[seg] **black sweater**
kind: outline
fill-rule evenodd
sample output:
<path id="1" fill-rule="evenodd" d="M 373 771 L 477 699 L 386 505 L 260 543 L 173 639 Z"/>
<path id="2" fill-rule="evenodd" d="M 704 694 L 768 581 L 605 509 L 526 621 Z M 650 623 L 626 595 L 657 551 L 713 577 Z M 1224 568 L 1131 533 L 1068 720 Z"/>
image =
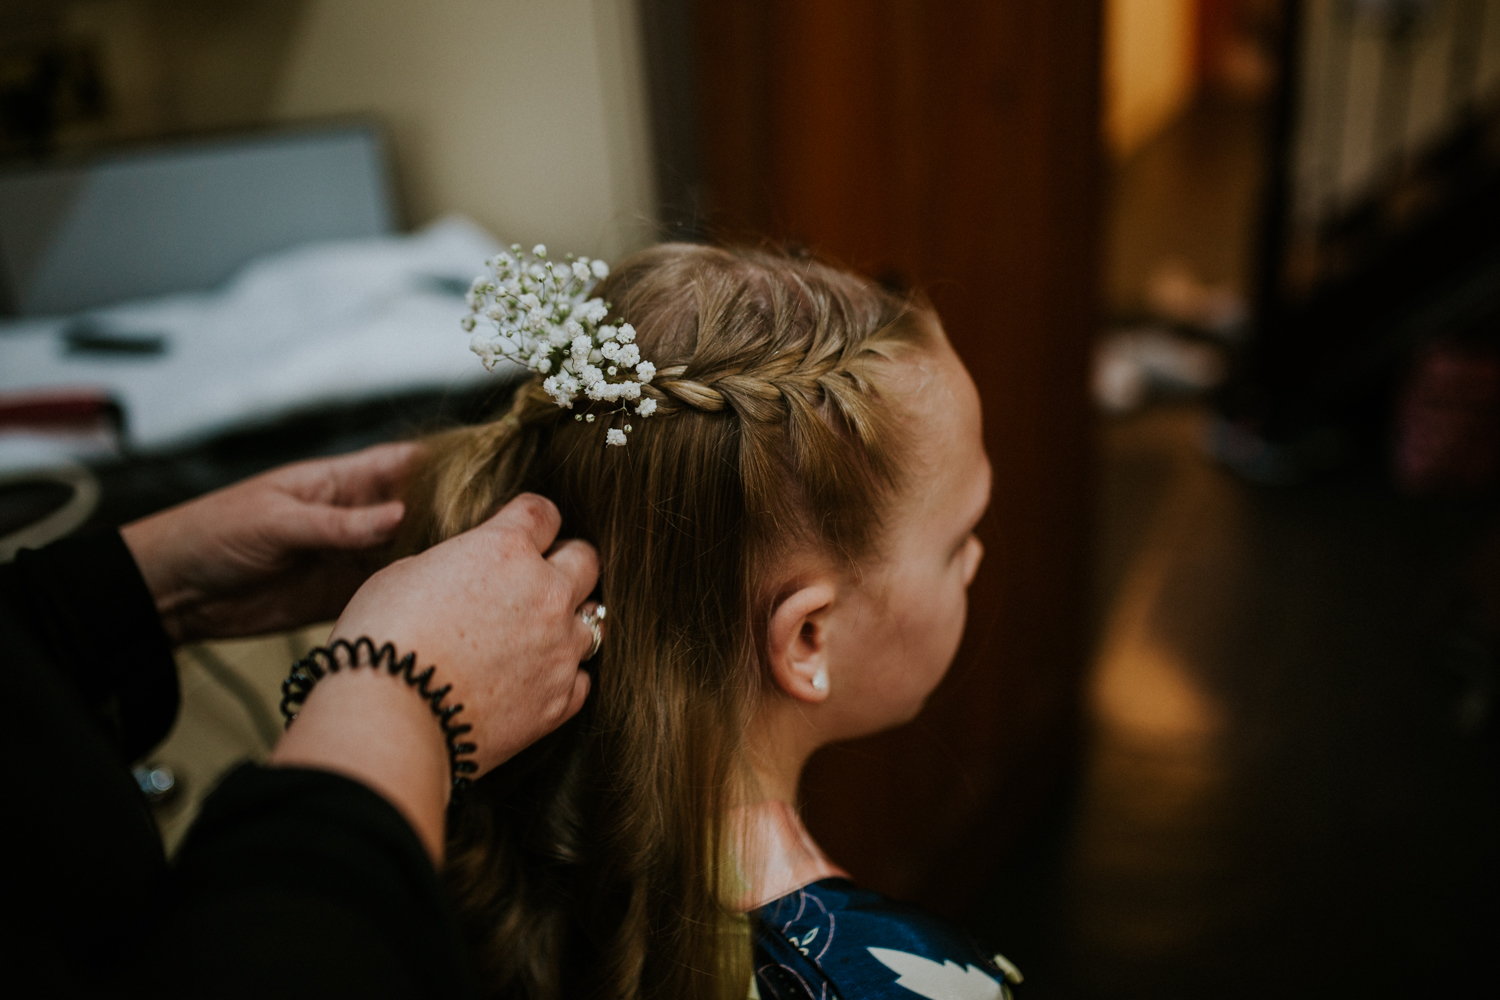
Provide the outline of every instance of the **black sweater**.
<path id="1" fill-rule="evenodd" d="M 213 997 L 357 996 L 370 997 L 469 996 L 477 994 L 449 898 L 413 830 L 388 802 L 361 784 L 326 772 L 244 766 L 230 774 L 208 798 L 174 863 L 169 867 L 152 817 L 129 771 L 129 764 L 162 740 L 176 716 L 179 694 L 172 652 L 139 571 L 118 533 L 58 542 L 0 567 L 0 648 L 8 681 L 3 738 L 9 773 L 8 848 L 2 861 L 5 980 L 28 996 L 132 993 Z"/>

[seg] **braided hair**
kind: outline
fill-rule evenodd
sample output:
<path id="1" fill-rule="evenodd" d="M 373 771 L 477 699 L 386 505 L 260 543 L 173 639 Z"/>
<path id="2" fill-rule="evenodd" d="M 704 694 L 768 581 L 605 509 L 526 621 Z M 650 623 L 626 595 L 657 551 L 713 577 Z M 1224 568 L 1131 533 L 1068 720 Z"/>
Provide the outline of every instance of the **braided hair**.
<path id="1" fill-rule="evenodd" d="M 600 289 L 616 317 L 635 326 L 641 351 L 659 370 L 643 393 L 659 403 L 654 416 L 578 421 L 530 381 L 497 420 L 436 436 L 408 501 L 413 549 L 467 530 L 522 490 L 540 493 L 559 504 L 564 534 L 589 539 L 600 551 L 602 596 L 611 614 L 588 705 L 562 729 L 480 779 L 451 816 L 447 872 L 487 985 L 497 997 L 745 997 L 750 973 L 747 925 L 731 906 L 741 891 L 724 820 L 745 789 L 745 727 L 767 684 L 757 646 L 773 601 L 774 566 L 790 551 L 813 549 L 854 567 L 878 549 L 884 513 L 901 480 L 907 448 L 899 415 L 883 390 L 893 361 L 923 347 L 930 332 L 919 308 L 863 279 L 819 262 L 757 250 L 666 243 L 639 253 L 620 265 Z M 610 420 L 634 420 L 628 447 L 604 447 Z"/>

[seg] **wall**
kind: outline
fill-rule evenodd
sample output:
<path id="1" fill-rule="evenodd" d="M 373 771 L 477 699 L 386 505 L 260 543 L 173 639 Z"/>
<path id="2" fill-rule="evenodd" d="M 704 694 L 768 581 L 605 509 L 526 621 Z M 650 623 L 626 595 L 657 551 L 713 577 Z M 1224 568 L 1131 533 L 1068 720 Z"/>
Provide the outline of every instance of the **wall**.
<path id="1" fill-rule="evenodd" d="M 63 150 L 332 115 L 375 114 L 390 126 L 407 222 L 417 225 L 449 212 L 467 213 L 506 241 L 539 242 L 612 260 L 650 240 L 656 228 L 650 139 L 636 0 L 214 0 L 9 0 L 0 9 L 0 51 L 60 41 L 94 51 L 107 96 L 103 119 L 63 123 L 52 144 Z"/>
<path id="2" fill-rule="evenodd" d="M 103 114 L 82 120 L 63 114 L 50 141 L 53 148 L 63 153 L 175 134 L 249 127 L 264 123 L 284 61 L 284 54 L 306 0 L 105 0 L 6 0 L 0 7 L 0 50 L 7 58 L 6 73 L 24 72 L 26 53 L 55 46 L 88 52 L 102 84 Z"/>
<path id="3" fill-rule="evenodd" d="M 651 239 L 654 210 L 643 78 L 634 5 L 626 0 L 444 0 L 417 4 L 404 0 L 309 0 L 296 32 L 272 113 L 282 119 L 374 111 L 390 125 L 410 223 L 419 224 L 448 212 L 465 212 L 507 241 L 546 243 L 556 248 L 614 259 Z"/>
<path id="4" fill-rule="evenodd" d="M 958 917 L 981 895 L 1064 772 L 1075 745 L 1079 679 L 1088 637 L 1084 611 L 1091 526 L 1092 413 L 1086 395 L 1087 361 L 1096 318 L 1099 163 L 1099 4 L 996 0 L 785 0 L 741 4 L 696 0 L 705 197 L 716 229 L 740 236 L 763 234 L 798 242 L 878 276 L 926 290 L 983 396 L 985 440 L 996 471 L 992 508 L 977 530 L 988 552 L 971 588 L 969 624 L 952 670 L 912 725 L 818 753 L 804 779 L 805 816 L 818 842 L 862 884 Z"/>
<path id="5" fill-rule="evenodd" d="M 1104 7 L 1104 129 L 1107 145 L 1116 158 L 1127 158 L 1183 110 L 1192 97 L 1196 81 L 1195 58 L 1197 0 L 1106 0 Z"/>

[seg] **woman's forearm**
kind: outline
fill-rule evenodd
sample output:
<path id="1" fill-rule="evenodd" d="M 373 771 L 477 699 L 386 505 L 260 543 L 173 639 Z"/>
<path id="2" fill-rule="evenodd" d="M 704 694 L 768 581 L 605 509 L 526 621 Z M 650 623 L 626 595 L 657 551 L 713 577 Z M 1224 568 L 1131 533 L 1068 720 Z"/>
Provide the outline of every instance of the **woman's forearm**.
<path id="1" fill-rule="evenodd" d="M 295 720 L 269 757 L 271 766 L 311 768 L 342 774 L 369 786 L 393 804 L 411 824 L 436 864 L 442 860 L 445 813 L 451 789 L 450 763 L 443 731 L 429 705 L 403 680 L 367 667 L 331 673 L 315 686 Z"/>

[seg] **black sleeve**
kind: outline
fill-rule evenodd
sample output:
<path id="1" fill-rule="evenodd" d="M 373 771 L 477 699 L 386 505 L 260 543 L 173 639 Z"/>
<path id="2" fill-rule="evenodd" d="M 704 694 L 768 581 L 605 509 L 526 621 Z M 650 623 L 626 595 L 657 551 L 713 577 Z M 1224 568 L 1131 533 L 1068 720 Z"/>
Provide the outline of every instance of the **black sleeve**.
<path id="1" fill-rule="evenodd" d="M 161 940 L 173 942 L 173 955 L 162 986 L 166 995 L 233 997 L 463 997 L 478 996 L 451 901 L 413 829 L 389 802 L 359 782 L 321 771 L 262 767 L 248 764 L 231 773 L 207 801 L 177 858 Z"/>
<path id="2" fill-rule="evenodd" d="M 231 997 L 464 997 L 477 995 L 449 899 L 414 831 L 388 801 L 359 783 L 324 772 L 241 767 L 210 796 L 169 874 L 155 825 L 126 765 L 163 739 L 176 714 L 179 695 L 171 649 L 139 571 L 118 533 L 64 540 L 0 566 L 0 652 L 13 689 L 0 737 L 8 760 L 45 769 L 24 793 L 28 822 L 19 825 L 14 864 L 0 866 L 0 894 L 13 925 L 0 939 L 0 955 L 41 975 L 47 995 L 117 995 L 122 972 L 141 994 Z"/>
<path id="3" fill-rule="evenodd" d="M 116 970 L 134 950 L 139 931 L 151 920 L 167 869 L 160 836 L 138 787 L 111 744 L 83 710 L 72 687 L 35 640 L 34 623 L 23 618 L 9 602 L 0 601 L 0 661 L 6 674 L 6 696 L 0 733 L 0 752 L 15 774 L 27 775 L 11 793 L 5 864 L 0 865 L 0 895 L 7 919 L 0 937 L 0 958 L 8 967 L 33 969 L 42 980 L 32 996 L 105 995 Z"/>
<path id="4" fill-rule="evenodd" d="M 23 631 L 70 687 L 78 701 L 125 763 L 140 757 L 164 738 L 176 717 L 179 703 L 178 679 L 172 649 L 140 571 L 118 531 L 60 540 L 40 550 L 22 550 L 12 564 L 0 565 L 0 600 L 11 612 L 12 627 Z"/>
<path id="5" fill-rule="evenodd" d="M 117 970 L 135 954 L 157 908 L 168 869 L 156 825 L 127 766 L 128 761 L 159 741 L 171 724 L 178 698 L 175 666 L 149 594 L 122 540 L 114 533 L 56 543 L 0 566 L 0 661 L 7 677 L 0 750 L 21 781 L 10 796 L 21 820 L 10 825 L 8 861 L 0 867 L 0 895 L 10 920 L 0 950 L 38 975 L 36 995 L 108 995 Z"/>

